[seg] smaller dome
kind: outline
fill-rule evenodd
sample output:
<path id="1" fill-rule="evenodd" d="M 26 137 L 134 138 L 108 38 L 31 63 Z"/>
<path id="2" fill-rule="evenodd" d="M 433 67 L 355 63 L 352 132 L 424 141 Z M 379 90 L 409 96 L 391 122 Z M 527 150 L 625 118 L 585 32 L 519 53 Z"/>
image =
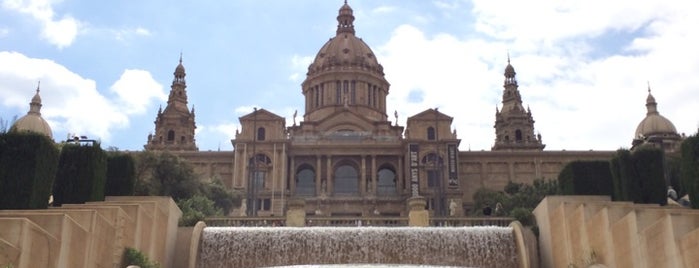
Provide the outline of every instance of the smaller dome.
<path id="1" fill-rule="evenodd" d="M 658 135 L 677 135 L 677 131 L 673 123 L 668 119 L 659 114 L 652 114 L 647 116 L 638 124 L 635 135 L 636 138 L 641 137 L 648 137 Z"/>
<path id="2" fill-rule="evenodd" d="M 508 78 L 512 78 L 515 77 L 516 73 L 513 66 L 511 64 L 509 54 L 508 52 L 507 63 L 508 63 L 505 69 L 504 75 Z"/>
<path id="3" fill-rule="evenodd" d="M 635 138 L 657 136 L 678 136 L 677 131 L 674 125 L 670 120 L 659 114 L 657 107 L 657 103 L 655 99 L 651 93 L 649 87 L 648 92 L 648 96 L 646 100 L 647 113 L 645 118 L 641 121 L 637 127 L 635 134 Z"/>
<path id="4" fill-rule="evenodd" d="M 184 65 L 183 67 L 181 60 L 180 62 L 177 66 L 175 70 L 174 75 L 178 76 L 182 76 L 185 75 L 185 70 Z"/>
<path id="5" fill-rule="evenodd" d="M 41 102 L 41 98 L 39 94 L 39 88 L 37 88 L 36 93 L 32 99 L 30 103 L 30 109 L 28 113 L 24 116 L 16 121 L 11 128 L 10 131 L 15 131 L 19 132 L 24 131 L 29 131 L 38 133 L 43 134 L 52 139 L 52 131 L 49 125 L 41 116 L 40 110 L 42 105 Z"/>
<path id="6" fill-rule="evenodd" d="M 176 67 L 174 74 L 177 77 L 184 77 L 185 73 L 185 69 L 182 63 L 182 54 L 181 54 L 179 59 L 179 63 Z"/>
<path id="7" fill-rule="evenodd" d="M 21 132 L 26 131 L 38 133 L 48 136 L 49 138 L 53 138 L 52 135 L 52 131 L 49 125 L 40 115 L 32 114 L 28 114 L 17 120 L 13 126 L 12 125 L 11 131 Z"/>

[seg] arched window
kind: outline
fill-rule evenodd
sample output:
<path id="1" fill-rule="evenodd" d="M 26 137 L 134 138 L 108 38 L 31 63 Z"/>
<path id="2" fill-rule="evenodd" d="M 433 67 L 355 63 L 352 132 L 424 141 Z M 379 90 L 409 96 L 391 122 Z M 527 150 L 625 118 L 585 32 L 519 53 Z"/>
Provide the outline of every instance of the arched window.
<path id="1" fill-rule="evenodd" d="M 359 186 L 358 184 L 359 180 L 358 173 L 355 167 L 348 165 L 341 165 L 335 170 L 334 177 L 334 183 L 333 192 L 337 194 L 359 194 Z"/>
<path id="2" fill-rule="evenodd" d="M 435 128 L 433 127 L 428 127 L 427 130 L 427 139 L 430 140 L 435 140 L 436 138 L 435 132 Z"/>
<path id="3" fill-rule="evenodd" d="M 391 169 L 384 167 L 379 170 L 378 173 L 377 190 L 377 194 L 385 194 L 392 195 L 397 193 L 396 188 L 396 176 L 395 172 Z"/>
<path id="4" fill-rule="evenodd" d="M 522 131 L 518 129 L 515 132 L 515 138 L 517 142 L 521 142 L 522 140 Z"/>
<path id="5" fill-rule="evenodd" d="M 167 134 L 167 141 L 174 141 L 175 139 L 175 134 L 174 130 L 169 130 Z"/>
<path id="6" fill-rule="evenodd" d="M 315 185 L 315 173 L 313 169 L 309 166 L 305 165 L 300 168 L 296 175 L 296 189 L 295 193 L 300 196 L 316 196 Z"/>
<path id="7" fill-rule="evenodd" d="M 261 127 L 257 129 L 257 140 L 260 141 L 264 141 L 266 136 L 265 135 L 265 128 Z"/>

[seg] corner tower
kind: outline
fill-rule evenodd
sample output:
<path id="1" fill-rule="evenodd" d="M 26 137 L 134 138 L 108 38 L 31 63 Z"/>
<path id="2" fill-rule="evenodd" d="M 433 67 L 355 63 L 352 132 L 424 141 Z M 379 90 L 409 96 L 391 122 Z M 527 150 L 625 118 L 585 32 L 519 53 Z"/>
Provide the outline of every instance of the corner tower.
<path id="1" fill-rule="evenodd" d="M 494 127 L 496 131 L 496 139 L 492 150 L 536 150 L 541 151 L 545 146 L 542 142 L 540 134 L 534 135 L 534 120 L 529 107 L 525 110 L 523 106 L 516 78 L 516 73 L 511 63 L 508 55 L 508 63 L 505 69 L 504 75 L 505 77 L 502 103 L 502 107 L 499 111 L 496 106 L 496 119 Z"/>
<path id="2" fill-rule="evenodd" d="M 143 147 L 148 150 L 198 151 L 195 141 L 195 128 L 196 130 L 194 107 L 190 111 L 187 106 L 188 103 L 186 90 L 185 69 L 182 63 L 182 57 L 180 56 L 179 63 L 175 69 L 173 81 L 165 110 L 159 109 L 155 122 L 155 134 L 149 134 L 147 144 Z"/>

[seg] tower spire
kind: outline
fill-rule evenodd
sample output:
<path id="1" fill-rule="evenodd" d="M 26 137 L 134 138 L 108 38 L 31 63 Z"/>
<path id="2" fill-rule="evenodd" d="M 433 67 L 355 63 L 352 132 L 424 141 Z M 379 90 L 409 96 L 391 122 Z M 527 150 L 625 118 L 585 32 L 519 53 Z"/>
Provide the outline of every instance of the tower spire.
<path id="1" fill-rule="evenodd" d="M 338 27 L 336 32 L 338 36 L 343 33 L 348 33 L 354 35 L 355 33 L 354 27 L 353 23 L 355 18 L 353 15 L 353 10 L 348 4 L 346 0 L 345 0 L 344 5 L 340 8 L 339 13 L 337 17 L 338 23 Z"/>
<path id="2" fill-rule="evenodd" d="M 657 105 L 657 103 L 654 97 L 651 92 L 651 89 L 649 81 L 648 83 L 648 89 L 647 87 L 648 92 L 648 96 L 646 100 L 647 114 L 648 115 L 654 114 L 658 114 Z"/>

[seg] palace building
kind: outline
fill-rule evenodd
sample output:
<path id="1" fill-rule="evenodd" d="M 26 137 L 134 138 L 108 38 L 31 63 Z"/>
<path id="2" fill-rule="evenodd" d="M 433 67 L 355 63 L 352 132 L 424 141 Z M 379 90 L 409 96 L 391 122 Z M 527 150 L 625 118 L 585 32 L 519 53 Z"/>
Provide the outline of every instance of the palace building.
<path id="1" fill-rule="evenodd" d="M 194 136 L 195 122 L 194 109 L 188 110 L 185 71 L 181 60 L 175 71 L 167 106 L 159 110 L 155 122 L 155 133 L 148 136 L 146 150 L 168 150 L 187 160 L 203 178 L 218 178 L 228 187 L 242 191 L 247 201 L 233 215 L 263 216 L 284 215 L 290 199 L 304 198 L 306 214 L 333 216 L 368 216 L 372 215 L 407 216 L 406 200 L 415 194 L 426 197 L 429 211 L 433 216 L 464 215 L 473 205 L 472 195 L 482 187 L 500 190 L 509 182 L 529 183 L 538 178 L 555 179 L 566 163 L 576 160 L 609 160 L 615 151 L 545 151 L 542 136 L 535 132 L 533 115 L 530 109 L 523 106 L 514 68 L 509 59 L 505 68 L 501 106 L 496 110 L 494 123 L 495 133 L 492 151 L 459 151 L 460 140 L 452 126 L 453 117 L 434 109 L 427 109 L 408 118 L 405 127 L 390 121 L 386 101 L 391 87 L 384 75 L 384 69 L 370 47 L 355 34 L 353 11 L 346 2 L 339 10 L 336 34 L 321 47 L 308 70 L 302 89 L 305 104 L 302 121 L 287 125 L 285 118 L 264 109 L 258 109 L 239 118 L 241 129 L 232 141 L 233 151 L 205 152 L 198 151 Z M 649 94 L 648 122 L 639 125 L 637 137 L 669 138 L 673 143 L 678 136 L 671 122 L 657 114 L 655 100 Z"/>

